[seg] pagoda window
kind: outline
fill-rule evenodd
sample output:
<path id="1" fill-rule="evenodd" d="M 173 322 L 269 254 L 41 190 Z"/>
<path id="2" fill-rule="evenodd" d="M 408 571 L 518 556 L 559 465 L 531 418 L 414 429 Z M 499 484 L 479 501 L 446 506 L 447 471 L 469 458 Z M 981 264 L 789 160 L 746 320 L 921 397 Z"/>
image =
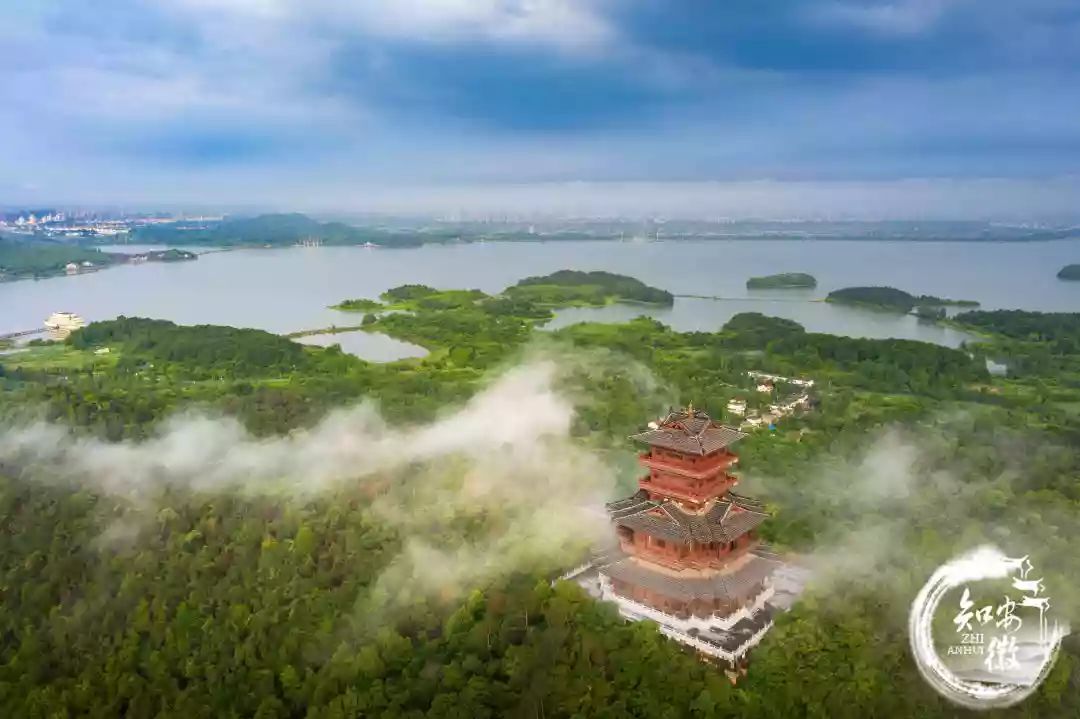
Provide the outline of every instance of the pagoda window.
<path id="1" fill-rule="evenodd" d="M 658 539 L 654 539 L 654 544 L 659 548 L 664 548 L 666 547 L 666 543 L 664 540 L 660 539 L 656 538 Z"/>

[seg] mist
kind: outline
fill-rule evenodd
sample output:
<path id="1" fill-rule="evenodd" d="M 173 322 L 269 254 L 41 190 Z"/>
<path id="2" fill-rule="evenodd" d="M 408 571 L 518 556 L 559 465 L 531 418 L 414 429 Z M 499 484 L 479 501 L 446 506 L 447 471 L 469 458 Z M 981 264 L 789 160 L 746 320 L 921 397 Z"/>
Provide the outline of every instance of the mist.
<path id="1" fill-rule="evenodd" d="M 656 412 L 675 395 L 638 364 L 597 354 L 553 357 L 550 352 L 532 351 L 463 405 L 424 425 L 391 426 L 371 402 L 331 412 L 314 426 L 281 437 L 255 438 L 234 418 L 186 413 L 167 419 L 151 439 L 113 444 L 80 435 L 67 427 L 40 422 L 0 431 L 0 465 L 31 481 L 71 484 L 117 500 L 121 516 L 104 528 L 95 545 L 104 552 L 137 545 L 159 509 L 179 492 L 211 497 L 224 493 L 301 506 L 316 500 L 334 501 L 340 493 L 363 496 L 365 511 L 400 536 L 400 551 L 389 560 L 374 587 L 375 603 L 387 606 L 423 591 L 453 597 L 501 575 L 525 568 L 571 566 L 592 546 L 606 542 L 612 532 L 601 505 L 616 494 L 621 455 L 574 436 L 574 422 L 604 399 L 601 388 L 613 369 L 636 397 L 634 407 Z M 743 491 L 766 501 L 776 512 L 773 525 L 812 515 L 813 535 L 784 550 L 813 572 L 808 590 L 822 596 L 839 596 L 868 585 L 896 599 L 896 621 L 934 567 L 956 553 L 991 542 L 1010 555 L 1043 554 L 1080 529 L 1080 523 L 1063 508 L 1034 515 L 1020 501 L 1003 508 L 1002 497 L 1019 496 L 1038 482 L 1027 475 L 1031 458 L 1068 452 L 1022 433 L 985 435 L 974 432 L 972 418 L 960 414 L 913 426 L 892 426 L 862 433 L 858 446 L 832 447 L 773 476 L 750 464 L 741 471 Z M 978 462 L 958 459 L 959 443 L 973 440 L 993 451 Z M 1059 575 L 1078 569 L 1074 560 L 1059 551 L 1046 568 Z"/>
<path id="2" fill-rule="evenodd" d="M 893 629 L 903 628 L 908 607 L 920 587 L 940 564 L 983 545 L 995 545 L 1010 557 L 1030 556 L 1039 574 L 1048 576 L 1047 589 L 1055 598 L 1056 618 L 1075 623 L 1080 597 L 1070 580 L 1080 569 L 1073 553 L 1061 550 L 1080 529 L 1080 522 L 1068 504 L 1053 506 L 1025 496 L 1046 481 L 1045 473 L 1032 476 L 1033 467 L 1062 473 L 1070 451 L 1024 430 L 977 430 L 971 416 L 957 413 L 910 425 L 891 425 L 867 432 L 857 448 L 835 447 L 799 468 L 797 476 L 772 476 L 751 470 L 744 472 L 745 491 L 781 508 L 773 522 L 811 514 L 817 529 L 811 542 L 791 548 L 795 562 L 811 571 L 807 591 L 841 611 L 853 596 L 870 588 L 878 601 L 886 600 Z M 969 443 L 986 451 L 975 453 L 958 452 Z"/>
<path id="3" fill-rule="evenodd" d="M 427 591 L 453 595 L 514 568 L 561 565 L 569 551 L 582 551 L 608 531 L 606 518 L 596 511 L 614 490 L 615 474 L 597 454 L 570 437 L 575 408 L 557 387 L 560 376 L 554 361 L 533 359 L 502 374 L 466 404 L 426 425 L 390 427 L 371 403 L 332 412 L 313 427 L 274 438 L 255 438 L 235 419 L 185 413 L 166 421 L 153 438 L 140 442 L 110 443 L 78 435 L 68 428 L 42 422 L 0 433 L 0 464 L 36 482 L 69 483 L 116 500 L 125 510 L 103 532 L 96 543 L 104 551 L 135 545 L 142 531 L 153 524 L 158 509 L 181 492 L 212 497 L 228 493 L 300 505 L 360 489 L 368 501 L 367 511 L 399 535 L 402 548 L 376 583 L 376 595 L 391 603 L 396 595 Z M 474 519 L 479 531 L 461 531 L 461 522 Z"/>

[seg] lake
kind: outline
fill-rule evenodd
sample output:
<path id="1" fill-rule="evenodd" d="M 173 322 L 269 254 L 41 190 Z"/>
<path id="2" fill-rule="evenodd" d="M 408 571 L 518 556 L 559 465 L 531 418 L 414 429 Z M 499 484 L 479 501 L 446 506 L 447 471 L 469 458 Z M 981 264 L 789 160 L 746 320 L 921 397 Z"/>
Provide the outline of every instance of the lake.
<path id="1" fill-rule="evenodd" d="M 383 362 L 416 357 L 423 357 L 428 354 L 427 350 L 411 343 L 401 341 L 381 333 L 358 331 L 332 333 L 320 333 L 294 338 L 297 342 L 325 347 L 337 344 L 343 351 L 374 362 Z"/>
<path id="2" fill-rule="evenodd" d="M 441 288 L 475 288 L 494 293 L 524 277 L 562 269 L 605 270 L 630 275 L 677 294 L 719 296 L 722 300 L 679 298 L 672 308 L 654 309 L 623 305 L 561 311 L 552 326 L 587 320 L 621 321 L 646 313 L 680 330 L 716 330 L 736 312 L 754 311 L 792 319 L 815 331 L 854 336 L 908 338 L 955 346 L 965 339 L 962 333 L 907 317 L 817 302 L 831 290 L 852 285 L 889 285 L 917 294 L 977 300 L 986 308 L 1012 308 L 1051 311 L 1080 311 L 1080 284 L 1056 280 L 1055 273 L 1065 264 L 1080 261 L 1080 240 L 1020 243 L 761 240 L 644 241 L 502 242 L 428 246 L 401 250 L 349 247 L 260 249 L 210 253 L 190 262 L 126 265 L 88 274 L 0 283 L 0 333 L 36 328 L 52 311 L 73 311 L 92 321 L 121 315 L 155 317 L 187 324 L 210 323 L 259 328 L 278 333 L 357 323 L 360 316 L 327 308 L 344 298 L 377 297 L 384 289 L 407 283 L 422 283 Z M 806 271 L 816 276 L 820 285 L 813 291 L 747 291 L 747 277 L 784 271 Z M 393 359 L 392 345 L 370 348 L 370 359 Z M 361 355 L 370 339 L 337 336 L 341 344 L 352 343 Z"/>

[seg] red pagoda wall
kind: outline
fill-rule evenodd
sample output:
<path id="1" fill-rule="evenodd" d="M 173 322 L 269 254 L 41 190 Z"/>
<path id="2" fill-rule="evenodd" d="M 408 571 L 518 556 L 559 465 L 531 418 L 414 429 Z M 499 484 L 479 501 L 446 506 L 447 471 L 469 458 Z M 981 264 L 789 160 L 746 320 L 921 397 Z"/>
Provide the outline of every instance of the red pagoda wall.
<path id="1" fill-rule="evenodd" d="M 726 469 L 738 461 L 737 455 L 726 450 L 722 450 L 705 456 L 687 454 L 659 448 L 653 448 L 648 452 L 640 454 L 639 459 L 643 462 L 656 462 L 686 470 L 693 473 L 710 472 L 714 470 Z"/>
<path id="2" fill-rule="evenodd" d="M 737 484 L 737 479 L 729 475 L 724 474 L 710 480 L 693 480 L 676 475 L 672 475 L 653 470 L 650 474 L 639 479 L 639 487 L 647 491 L 652 498 L 663 497 L 686 500 L 698 504 L 702 504 L 712 499 L 721 497 Z"/>
<path id="3" fill-rule="evenodd" d="M 639 486 L 653 497 L 668 497 L 700 504 L 723 495 L 737 484 L 737 479 L 725 471 L 738 460 L 734 454 L 724 451 L 703 457 L 688 455 L 655 448 L 650 453 L 639 455 L 639 462 L 649 469 L 649 474 L 639 480 Z"/>

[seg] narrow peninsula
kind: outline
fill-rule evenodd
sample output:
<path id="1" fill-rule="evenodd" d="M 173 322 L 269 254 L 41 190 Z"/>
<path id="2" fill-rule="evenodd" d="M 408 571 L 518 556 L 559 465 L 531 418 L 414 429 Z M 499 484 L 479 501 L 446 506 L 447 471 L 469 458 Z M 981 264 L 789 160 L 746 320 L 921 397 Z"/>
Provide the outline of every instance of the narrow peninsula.
<path id="1" fill-rule="evenodd" d="M 155 250 L 134 254 L 107 252 L 94 248 L 59 242 L 15 239 L 0 236 L 0 281 L 11 281 L 23 279 L 41 279 L 58 276 L 83 274 L 122 264 L 136 264 L 146 262 L 175 262 L 195 260 L 198 256 L 192 252 L 177 249 Z"/>

